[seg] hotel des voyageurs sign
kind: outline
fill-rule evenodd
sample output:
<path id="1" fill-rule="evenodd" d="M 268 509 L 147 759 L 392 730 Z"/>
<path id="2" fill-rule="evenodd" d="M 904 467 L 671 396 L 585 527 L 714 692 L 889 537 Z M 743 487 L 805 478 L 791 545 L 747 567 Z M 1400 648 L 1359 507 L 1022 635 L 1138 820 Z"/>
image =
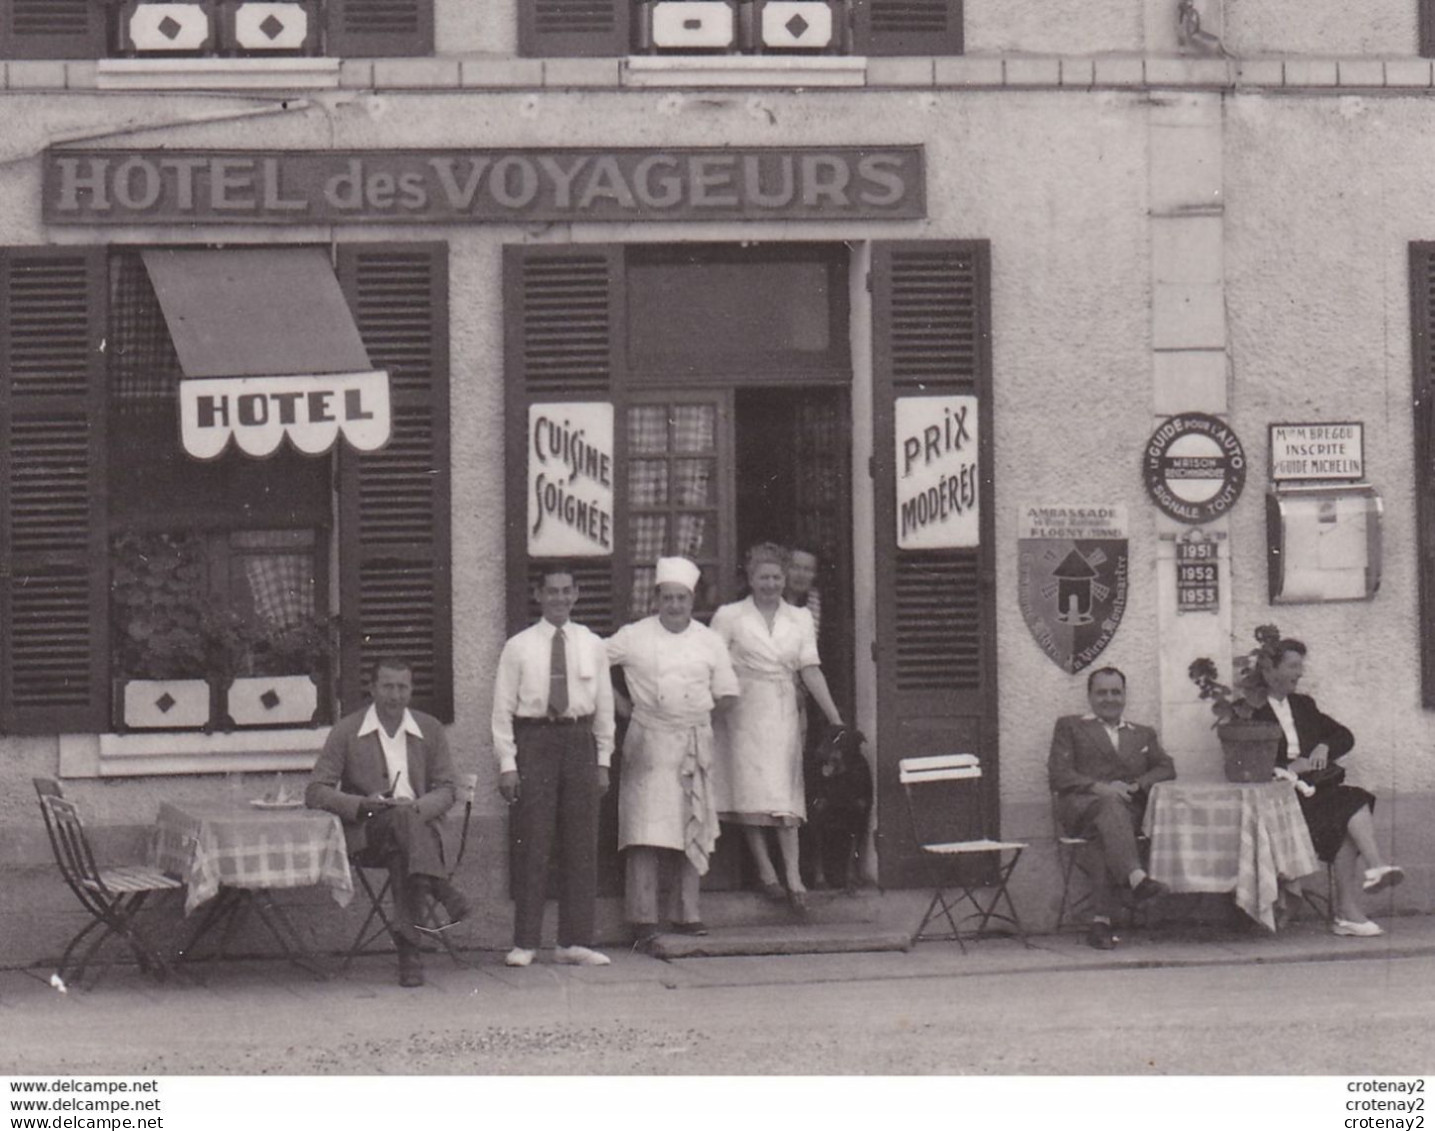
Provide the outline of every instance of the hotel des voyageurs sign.
<path id="1" fill-rule="evenodd" d="M 667 220 L 921 219 L 926 213 L 924 156 L 921 146 L 775 148 L 373 150 L 305 151 L 47 149 L 44 160 L 43 217 L 46 223 L 86 225 L 195 224 L 466 223 Z"/>

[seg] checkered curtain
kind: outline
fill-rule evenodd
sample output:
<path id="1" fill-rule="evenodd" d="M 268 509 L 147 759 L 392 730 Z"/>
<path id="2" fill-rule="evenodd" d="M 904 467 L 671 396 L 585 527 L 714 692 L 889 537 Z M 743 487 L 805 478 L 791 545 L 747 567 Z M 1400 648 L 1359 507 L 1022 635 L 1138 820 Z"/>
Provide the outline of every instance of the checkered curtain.
<path id="1" fill-rule="evenodd" d="M 183 375 L 164 316 L 141 257 L 135 253 L 116 253 L 109 260 L 110 306 L 107 350 L 111 404 L 121 413 L 136 413 L 171 407 L 176 404 L 178 384 Z"/>
<path id="2" fill-rule="evenodd" d="M 652 612 L 653 562 L 668 552 L 696 558 L 707 553 L 711 522 L 710 515 L 680 509 L 710 507 L 716 445 L 717 416 L 713 405 L 635 405 L 628 413 L 629 476 L 630 546 L 634 564 L 630 611 L 634 619 Z M 699 455 L 706 458 L 672 458 L 676 455 Z M 670 512 L 661 514 L 649 513 L 657 507 Z"/>
<path id="3" fill-rule="evenodd" d="M 313 552 L 295 550 L 291 531 L 250 531 L 233 533 L 231 546 L 242 555 L 245 577 L 252 595 L 256 614 L 264 623 L 274 628 L 287 628 L 312 615 L 314 609 Z"/>

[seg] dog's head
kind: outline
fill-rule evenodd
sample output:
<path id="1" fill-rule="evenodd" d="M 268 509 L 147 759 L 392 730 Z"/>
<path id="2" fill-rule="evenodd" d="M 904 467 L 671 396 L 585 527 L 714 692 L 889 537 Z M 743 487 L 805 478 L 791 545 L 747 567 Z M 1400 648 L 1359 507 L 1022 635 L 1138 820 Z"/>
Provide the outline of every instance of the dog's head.
<path id="1" fill-rule="evenodd" d="M 819 772 L 824 776 L 830 776 L 841 771 L 844 764 L 854 757 L 860 758 L 865 736 L 856 728 L 832 727 L 815 749 L 815 757 Z"/>

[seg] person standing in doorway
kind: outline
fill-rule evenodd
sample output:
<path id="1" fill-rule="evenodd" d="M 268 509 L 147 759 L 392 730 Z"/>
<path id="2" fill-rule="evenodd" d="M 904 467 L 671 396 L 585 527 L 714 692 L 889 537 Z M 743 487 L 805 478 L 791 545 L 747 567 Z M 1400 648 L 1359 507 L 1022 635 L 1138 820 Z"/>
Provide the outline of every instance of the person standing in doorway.
<path id="1" fill-rule="evenodd" d="M 543 616 L 538 622 L 512 637 L 503 647 L 496 676 L 492 717 L 493 747 L 499 763 L 499 790 L 511 809 L 515 835 L 515 921 L 513 945 L 505 960 L 510 967 L 530 966 L 540 945 L 550 860 L 555 838 L 560 846 L 562 879 L 555 963 L 592 966 L 609 965 L 609 957 L 593 949 L 597 877 L 597 837 L 599 802 L 608 789 L 615 730 L 613 693 L 605 645 L 595 633 L 570 619 L 579 592 L 571 567 L 556 562 L 545 566 L 535 595 Z"/>
<path id="2" fill-rule="evenodd" d="M 723 642 L 712 630 L 691 618 L 700 571 L 697 565 L 685 558 L 667 557 L 657 560 L 655 578 L 658 613 L 622 628 L 607 641 L 608 660 L 623 668 L 631 700 L 631 718 L 624 741 L 619 803 L 619 848 L 625 851 L 627 916 L 637 945 L 645 948 L 658 933 L 659 858 L 669 860 L 675 873 L 672 885 L 672 929 L 685 934 L 706 934 L 699 907 L 699 879 L 706 873 L 719 830 L 711 777 L 713 754 L 712 716 L 738 694 L 739 686 Z"/>
<path id="3" fill-rule="evenodd" d="M 745 600 L 721 606 L 713 617 L 712 628 L 728 647 L 741 689 L 739 700 L 718 725 L 718 808 L 722 819 L 742 826 L 763 893 L 773 900 L 786 900 L 799 915 L 806 911 L 806 890 L 799 871 L 798 831 L 806 816 L 803 776 L 803 735 L 800 704 L 801 687 L 805 687 L 834 730 L 844 726 L 820 666 L 812 615 L 784 601 L 788 559 L 782 547 L 769 542 L 750 547 L 745 564 L 750 594 Z M 780 882 L 767 845 L 767 828 L 775 829 L 786 883 Z"/>
<path id="4" fill-rule="evenodd" d="M 787 603 L 797 608 L 805 608 L 811 616 L 815 634 L 820 642 L 822 611 L 821 594 L 815 583 L 819 570 L 819 561 L 815 553 L 798 545 L 793 547 L 789 553 L 785 586 L 782 597 Z"/>

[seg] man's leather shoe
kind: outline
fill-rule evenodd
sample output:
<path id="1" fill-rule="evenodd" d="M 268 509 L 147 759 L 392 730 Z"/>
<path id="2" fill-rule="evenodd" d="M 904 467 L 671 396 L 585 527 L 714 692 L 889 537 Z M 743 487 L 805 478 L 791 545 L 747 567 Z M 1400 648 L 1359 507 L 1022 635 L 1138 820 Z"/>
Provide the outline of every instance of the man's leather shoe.
<path id="1" fill-rule="evenodd" d="M 425 978 L 421 955 L 416 948 L 402 947 L 398 950 L 399 968 L 399 975 L 398 979 L 400 987 L 411 988 L 422 987 L 425 983 Z"/>
<path id="2" fill-rule="evenodd" d="M 659 925 L 654 922 L 635 922 L 629 923 L 634 950 L 646 953 L 660 934 Z"/>
<path id="3" fill-rule="evenodd" d="M 448 922 L 433 926 L 426 924 L 418 924 L 419 930 L 432 934 L 448 930 L 472 915 L 472 907 L 468 899 L 447 880 L 433 879 L 430 882 L 430 891 L 432 895 L 444 909 L 448 917 Z"/>
<path id="4" fill-rule="evenodd" d="M 1169 889 L 1166 884 L 1147 876 L 1142 879 L 1132 890 L 1132 897 L 1136 903 L 1144 903 L 1167 893 Z"/>
<path id="5" fill-rule="evenodd" d="M 705 924 L 700 920 L 686 922 L 675 922 L 670 926 L 673 933 L 696 937 L 707 936 L 709 931 Z"/>
<path id="6" fill-rule="evenodd" d="M 1120 941 L 1111 924 L 1102 922 L 1093 922 L 1088 932 L 1087 941 L 1090 947 L 1101 950 L 1114 950 Z"/>

